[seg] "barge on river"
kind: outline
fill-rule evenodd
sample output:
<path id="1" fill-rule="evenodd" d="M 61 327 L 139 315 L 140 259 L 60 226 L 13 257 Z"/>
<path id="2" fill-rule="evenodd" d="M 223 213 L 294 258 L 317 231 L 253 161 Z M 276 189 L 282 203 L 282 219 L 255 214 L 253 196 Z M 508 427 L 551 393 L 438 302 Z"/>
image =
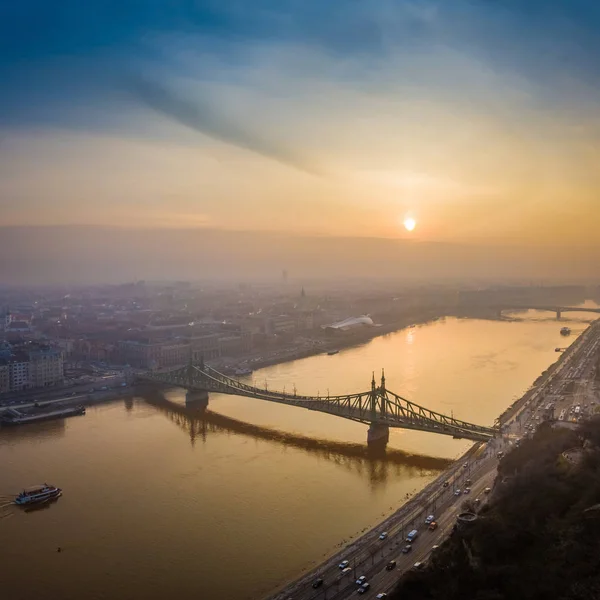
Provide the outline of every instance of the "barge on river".
<path id="1" fill-rule="evenodd" d="M 21 412 L 15 409 L 9 409 L 0 419 L 0 423 L 4 426 L 20 425 L 34 423 L 41 421 L 63 418 L 85 414 L 85 407 L 81 405 L 72 407 L 64 407 L 51 410 L 37 411 L 30 413 Z"/>

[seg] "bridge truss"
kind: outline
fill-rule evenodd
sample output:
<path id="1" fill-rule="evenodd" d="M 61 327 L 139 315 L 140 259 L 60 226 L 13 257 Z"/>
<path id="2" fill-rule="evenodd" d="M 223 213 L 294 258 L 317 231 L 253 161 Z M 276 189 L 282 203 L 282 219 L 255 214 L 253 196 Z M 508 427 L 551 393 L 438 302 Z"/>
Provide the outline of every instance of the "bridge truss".
<path id="1" fill-rule="evenodd" d="M 373 375 L 370 390 L 352 394 L 332 396 L 305 396 L 287 392 L 255 387 L 229 377 L 204 364 L 196 365 L 190 364 L 181 368 L 168 371 L 149 371 L 139 376 L 143 379 L 192 390 L 211 392 L 243 396 L 300 407 L 333 415 L 374 426 L 421 430 L 476 441 L 487 441 L 499 434 L 499 429 L 472 424 L 428 409 L 406 399 L 386 389 L 384 373 L 378 386 Z"/>

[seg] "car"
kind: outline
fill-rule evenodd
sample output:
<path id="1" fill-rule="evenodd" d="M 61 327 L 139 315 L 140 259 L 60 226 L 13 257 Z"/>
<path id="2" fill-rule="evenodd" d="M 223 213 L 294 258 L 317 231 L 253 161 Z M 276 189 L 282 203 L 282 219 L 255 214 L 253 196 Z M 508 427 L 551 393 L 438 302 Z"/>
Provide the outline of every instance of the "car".
<path id="1" fill-rule="evenodd" d="M 467 486 L 473 485 L 472 484 L 472 480 L 470 479 L 466 479 L 465 484 Z"/>
<path id="2" fill-rule="evenodd" d="M 349 566 L 349 562 L 348 560 L 344 560 L 338 565 L 339 569 L 343 569 L 342 570 Z"/>
<path id="3" fill-rule="evenodd" d="M 432 546 L 431 550 L 432 552 L 438 549 L 439 547 L 439 545 L 435 544 L 437 545 Z"/>
<path id="4" fill-rule="evenodd" d="M 315 590 L 316 589 L 320 587 L 324 584 L 324 580 L 321 578 L 319 578 L 313 582 L 312 586 Z"/>
<path id="5" fill-rule="evenodd" d="M 351 569 L 348 565 L 348 567 L 346 567 L 341 571 L 342 575 L 345 575 L 351 572 L 352 571 L 352 567 Z"/>
<path id="6" fill-rule="evenodd" d="M 420 570 L 424 568 L 424 563 L 419 561 L 414 564 L 412 568 L 415 570 Z"/>
<path id="7" fill-rule="evenodd" d="M 447 488 L 449 486 L 449 482 L 448 481 L 444 481 L 443 486 L 443 488 Z"/>
<path id="8" fill-rule="evenodd" d="M 485 495 L 486 494 L 489 494 L 491 492 L 491 488 L 490 487 L 486 487 L 484 490 Z"/>
<path id="9" fill-rule="evenodd" d="M 470 487 L 466 487 L 463 492 L 465 495 L 470 494 L 471 490 L 471 488 Z"/>
<path id="10" fill-rule="evenodd" d="M 460 489 L 456 489 L 454 492 L 455 497 L 456 496 L 460 496 L 461 495 L 461 491 Z"/>
<path id="11" fill-rule="evenodd" d="M 434 521 L 435 519 L 434 515 L 429 515 L 425 520 L 425 524 L 428 525 Z"/>
<path id="12" fill-rule="evenodd" d="M 387 538 L 388 534 L 387 532 L 382 532 L 379 537 L 380 540 L 385 540 Z"/>
<path id="13" fill-rule="evenodd" d="M 386 570 L 390 571 L 396 568 L 396 564 L 397 564 L 395 560 L 390 560 L 386 566 Z"/>
<path id="14" fill-rule="evenodd" d="M 437 522 L 433 521 L 434 522 L 431 522 L 429 526 L 429 530 L 432 531 L 436 530 L 438 527 L 438 526 Z"/>
<path id="15" fill-rule="evenodd" d="M 366 576 L 362 575 L 357 579 L 355 583 L 360 586 L 361 586 L 365 583 L 367 579 Z"/>
<path id="16" fill-rule="evenodd" d="M 412 551 L 412 545 L 408 544 L 402 548 L 402 553 L 405 554 L 406 554 Z"/>
<path id="17" fill-rule="evenodd" d="M 358 590 L 358 594 L 363 594 L 367 592 L 370 588 L 370 584 L 367 582 L 368 583 L 364 583 Z"/>
<path id="18" fill-rule="evenodd" d="M 379 593 L 376 597 L 376 599 L 380 600 L 384 599 L 388 597 L 387 593 Z"/>
<path id="19" fill-rule="evenodd" d="M 481 503 L 481 499 L 480 498 L 476 498 L 474 501 L 475 505 L 479 505 Z"/>
<path id="20" fill-rule="evenodd" d="M 468 467 L 468 462 L 465 462 L 463 465 L 463 469 L 469 468 Z"/>

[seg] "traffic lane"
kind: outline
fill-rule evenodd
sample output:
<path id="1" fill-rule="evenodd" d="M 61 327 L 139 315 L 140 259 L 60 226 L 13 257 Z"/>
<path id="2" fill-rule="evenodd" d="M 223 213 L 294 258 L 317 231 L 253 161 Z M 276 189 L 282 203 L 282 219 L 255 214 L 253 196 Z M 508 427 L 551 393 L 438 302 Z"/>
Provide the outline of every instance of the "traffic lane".
<path id="1" fill-rule="evenodd" d="M 410 530 L 420 526 L 421 520 L 425 520 L 426 506 L 416 506 L 407 517 L 388 530 L 388 536 L 385 541 L 377 539 L 366 547 L 357 560 L 355 569 L 351 560 L 350 565 L 352 570 L 349 574 L 341 576 L 338 569 L 338 577 L 325 582 L 323 588 L 308 590 L 306 595 L 300 597 L 309 600 L 318 600 L 326 598 L 332 600 L 340 600 L 356 594 L 359 586 L 355 584 L 356 579 L 363 575 L 370 581 L 374 575 L 382 571 L 392 557 L 401 554 L 401 549 L 405 544 L 404 539 Z M 453 488 L 451 484 L 444 491 L 444 499 L 438 510 L 445 510 L 458 499 L 453 494 Z M 469 470 L 464 470 L 462 467 L 455 472 L 455 482 L 460 485 L 470 474 Z M 407 567 L 411 566 L 412 562 L 407 557 L 406 562 Z M 440 489 L 432 491 L 432 495 L 438 493 Z M 369 597 L 365 593 L 363 597 Z"/>
<path id="2" fill-rule="evenodd" d="M 368 593 L 361 596 L 366 599 L 375 598 L 380 593 L 384 592 L 388 593 L 394 586 L 402 573 L 412 568 L 416 562 L 424 562 L 428 559 L 433 546 L 441 544 L 449 534 L 456 521 L 456 517 L 462 510 L 462 504 L 465 500 L 479 498 L 483 501 L 485 488 L 490 487 L 496 474 L 495 469 L 490 468 L 471 487 L 471 494 L 454 497 L 454 501 L 442 512 L 435 517 L 439 527 L 435 531 L 430 531 L 424 522 L 416 528 L 420 530 L 420 535 L 412 545 L 412 551 L 405 555 L 400 551 L 407 543 L 402 543 L 395 553 L 390 555 L 383 568 L 368 580 L 371 584 L 371 588 Z M 391 571 L 385 569 L 390 560 L 395 560 L 397 564 L 396 568 Z"/>
<path id="3" fill-rule="evenodd" d="M 325 575 L 330 576 L 334 573 L 338 573 L 337 565 L 344 559 L 349 559 L 352 563 L 355 556 L 358 564 L 362 564 L 369 556 L 364 556 L 374 544 L 379 543 L 378 537 L 382 531 L 397 533 L 399 527 L 413 520 L 431 504 L 431 499 L 443 490 L 442 485 L 444 480 L 460 483 L 472 468 L 478 467 L 485 461 L 481 451 L 485 446 L 477 443 L 465 456 L 469 469 L 464 470 L 462 461 L 455 464 L 449 472 L 440 474 L 430 485 L 435 486 L 430 489 L 424 489 L 402 506 L 382 523 L 358 539 L 346 549 L 339 552 L 318 567 L 284 588 L 271 597 L 272 600 L 286 600 L 290 597 L 297 598 L 302 596 L 303 600 L 320 600 L 326 597 L 331 598 L 327 591 L 332 580 L 337 588 L 338 578 L 326 579 Z M 312 585 L 317 578 L 323 578 L 325 582 L 321 588 L 313 590 Z"/>
<path id="4" fill-rule="evenodd" d="M 325 569 L 313 574 L 310 578 L 304 579 L 297 590 L 292 590 L 289 594 L 304 600 L 313 600 L 345 598 L 354 592 L 354 585 L 349 583 L 355 581 L 361 574 L 370 577 L 378 564 L 389 555 L 395 545 L 398 550 L 402 547 L 401 542 L 410 529 L 418 525 L 420 517 L 424 519 L 423 514 L 431 503 L 431 497 L 441 492 L 439 488 L 434 488 L 421 505 L 411 507 L 407 506 L 407 512 L 400 510 L 397 516 L 392 516 L 385 525 L 388 533 L 386 540 L 380 540 L 379 536 L 384 527 L 372 532 L 369 543 L 358 544 L 351 553 L 338 554 L 335 561 L 331 561 Z M 442 489 L 442 496 L 438 501 L 445 503 L 453 501 L 452 493 L 455 486 L 463 487 L 465 479 L 471 477 L 473 473 L 472 469 L 479 471 L 485 461 L 482 459 L 471 462 L 467 462 L 468 468 L 464 468 L 463 464 L 456 466 L 448 478 L 449 486 Z M 349 560 L 352 572 L 342 577 L 338 565 L 343 560 Z M 324 584 L 319 588 L 313 588 L 312 584 L 319 578 L 324 579 Z M 374 556 L 378 556 L 376 564 Z"/>
<path id="5" fill-rule="evenodd" d="M 415 506 L 406 505 L 393 515 L 381 526 L 373 530 L 368 534 L 370 542 L 362 544 L 363 539 L 358 540 L 351 553 L 341 552 L 329 561 L 326 568 L 308 574 L 293 587 L 279 593 L 276 599 L 284 600 L 290 597 L 306 600 L 316 600 L 345 598 L 355 590 L 354 586 L 348 584 L 362 574 L 370 577 L 387 563 L 386 559 L 394 549 L 398 552 L 402 546 L 401 542 L 409 531 L 420 524 L 427 514 L 445 509 L 454 502 L 453 489 L 457 487 L 463 488 L 466 478 L 478 478 L 495 464 L 490 458 L 496 454 L 488 447 L 483 453 L 478 454 L 476 459 L 467 460 L 465 469 L 462 463 L 455 466 L 451 473 L 446 475 L 450 484 L 446 489 L 442 487 L 443 478 L 438 479 L 439 486 L 430 490 L 427 496 L 421 497 L 421 503 Z M 337 566 L 344 559 L 350 560 L 351 574 L 342 576 Z M 322 578 L 325 583 L 319 588 L 315 589 L 311 586 L 317 578 Z M 389 537 L 383 541 L 379 540 L 379 534 L 385 528 Z M 413 503 L 420 495 L 412 499 Z"/>
<path id="6" fill-rule="evenodd" d="M 413 566 L 415 562 L 424 562 L 431 552 L 431 547 L 444 540 L 454 524 L 462 504 L 466 499 L 464 494 L 460 497 L 456 497 L 456 504 L 445 511 L 438 520 L 440 532 L 435 543 L 428 543 L 426 547 L 419 550 L 415 542 L 415 548 L 407 555 L 400 554 L 396 556 L 397 568 L 393 572 L 381 571 L 372 578 L 372 586 L 367 594 L 362 595 L 363 598 L 375 598 L 377 594 L 388 589 L 394 585 L 400 573 Z M 509 421 L 509 432 L 514 435 L 522 429 L 522 420 L 529 421 L 528 416 L 533 414 L 535 410 L 531 408 L 526 409 L 528 402 L 522 408 L 515 413 Z M 472 486 L 472 497 L 479 497 L 484 496 L 484 489 L 492 484 L 496 471 L 490 471 L 476 483 Z M 517 421 L 516 417 L 526 411 L 527 409 L 526 419 L 521 419 L 521 424 Z M 558 372 L 548 378 L 547 383 L 556 379 L 559 374 Z M 500 447 L 505 447 L 510 444 L 505 440 L 501 440 Z M 577 354 L 569 357 L 569 362 L 577 358 Z M 535 394 L 536 399 L 542 390 Z M 425 536 L 421 536 L 421 541 Z"/>
<path id="7" fill-rule="evenodd" d="M 464 488 L 465 480 L 469 478 L 476 481 L 495 470 L 497 462 L 494 458 L 482 456 L 478 459 L 467 463 L 467 469 L 461 464 L 454 469 L 447 488 L 433 489 L 428 497 L 424 498 L 422 504 L 413 508 L 409 513 L 396 520 L 394 526 L 388 527 L 389 537 L 382 542 L 376 536 L 372 542 L 358 549 L 355 554 L 356 568 L 352 559 L 350 563 L 351 573 L 342 576 L 336 565 L 344 559 L 337 561 L 331 578 L 327 579 L 322 575 L 325 584 L 319 589 L 305 588 L 296 590 L 293 597 L 299 597 L 305 600 L 341 600 L 353 595 L 359 587 L 353 582 L 361 575 L 365 575 L 369 581 L 373 576 L 382 571 L 392 557 L 401 554 L 401 548 L 405 545 L 404 538 L 411 529 L 421 527 L 427 513 L 436 512 L 441 513 L 451 507 L 462 502 L 465 496 L 456 497 L 453 493 L 455 487 Z M 407 556 L 402 554 L 401 561 L 406 569 L 414 564 L 414 557 L 403 559 Z M 437 503 L 432 506 L 431 497 L 440 493 L 441 497 L 437 499 Z M 493 456 L 492 452 L 485 452 Z M 315 576 L 310 582 L 314 582 Z M 309 580 L 305 580 L 305 586 Z"/>

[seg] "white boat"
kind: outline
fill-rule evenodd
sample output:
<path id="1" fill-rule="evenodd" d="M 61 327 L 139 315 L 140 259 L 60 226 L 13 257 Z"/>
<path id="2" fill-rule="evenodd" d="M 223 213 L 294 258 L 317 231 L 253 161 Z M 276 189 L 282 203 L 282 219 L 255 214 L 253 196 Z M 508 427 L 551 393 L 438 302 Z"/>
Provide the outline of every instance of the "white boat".
<path id="1" fill-rule="evenodd" d="M 14 503 L 18 505 L 26 505 L 46 502 L 52 499 L 57 498 L 62 494 L 62 490 L 54 486 L 45 483 L 41 485 L 34 486 L 27 488 L 15 498 Z"/>
<path id="2" fill-rule="evenodd" d="M 235 375 L 240 376 L 246 376 L 252 374 L 253 371 L 251 369 L 245 368 L 241 368 L 243 369 L 236 369 L 235 371 Z"/>

